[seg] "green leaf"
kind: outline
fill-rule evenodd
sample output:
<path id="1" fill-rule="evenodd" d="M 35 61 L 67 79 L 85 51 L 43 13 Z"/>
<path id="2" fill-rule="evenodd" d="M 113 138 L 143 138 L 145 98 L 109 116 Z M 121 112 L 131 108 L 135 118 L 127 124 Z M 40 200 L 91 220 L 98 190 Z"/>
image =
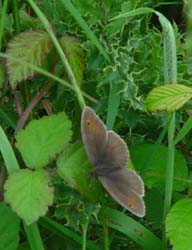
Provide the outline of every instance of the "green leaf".
<path id="1" fill-rule="evenodd" d="M 10 83 L 12 88 L 15 88 L 18 82 L 25 80 L 34 76 L 35 71 L 30 67 L 26 63 L 31 64 L 35 66 L 41 66 L 43 63 L 52 46 L 52 44 L 48 35 L 46 32 L 38 30 L 39 31 L 30 31 L 24 32 L 20 34 L 10 41 L 8 47 L 6 54 L 9 56 L 7 60 L 7 69 Z M 18 58 L 22 62 L 17 61 Z"/>
<path id="2" fill-rule="evenodd" d="M 173 206 L 168 214 L 166 221 L 166 226 L 167 236 L 169 237 L 170 241 L 173 246 L 173 250 L 187 250 L 191 249 L 192 236 L 191 231 L 192 233 L 192 222 L 191 224 L 192 218 L 192 199 L 186 198 L 181 200 L 180 200 L 176 203 Z"/>
<path id="3" fill-rule="evenodd" d="M 20 170 L 9 176 L 5 184 L 5 201 L 10 204 L 13 210 L 24 220 L 27 225 L 31 224 L 37 220 L 40 216 L 44 216 L 46 214 L 49 205 L 52 205 L 53 201 L 53 188 L 49 186 L 49 178 L 47 173 L 43 170 L 33 171 L 26 169 Z"/>
<path id="4" fill-rule="evenodd" d="M 104 194 L 105 194 L 101 185 L 96 179 L 92 179 L 89 177 L 89 173 L 91 170 L 91 166 L 87 159 L 87 154 L 86 156 L 85 150 L 82 144 L 78 143 L 76 143 L 66 150 L 65 150 L 61 156 L 57 159 L 58 173 L 68 184 L 70 186 L 76 189 L 85 197 L 89 200 L 93 202 L 99 202 L 103 203 L 106 199 Z"/>
<path id="5" fill-rule="evenodd" d="M 71 127 L 71 123 L 68 119 L 65 113 L 61 113 L 57 115 L 52 115 L 48 117 L 44 117 L 39 120 L 34 120 L 29 123 L 24 130 L 18 132 L 16 136 L 17 141 L 16 146 L 20 152 L 27 166 L 31 168 L 40 168 L 46 166 L 50 160 L 55 158 L 58 153 L 62 151 L 64 147 L 69 141 L 72 134 Z"/>
<path id="6" fill-rule="evenodd" d="M 84 60 L 84 52 L 78 40 L 74 37 L 72 37 L 65 35 L 60 40 L 61 46 L 63 49 L 67 58 L 69 63 L 78 83 L 81 84 L 83 78 L 84 70 L 84 65 L 85 67 Z"/>
<path id="7" fill-rule="evenodd" d="M 129 148 L 132 162 L 136 169 L 140 172 L 145 183 L 149 187 L 160 187 L 164 191 L 165 181 L 165 177 L 167 157 L 167 147 L 162 145 L 144 144 L 137 144 L 139 145 L 134 145 Z M 187 182 L 184 181 L 188 178 L 188 170 L 184 156 L 177 150 L 175 150 L 174 177 L 174 181 L 173 186 L 175 191 L 183 191 L 187 186 Z"/>
<path id="8" fill-rule="evenodd" d="M 1 220 L 0 227 L 0 250 L 17 250 L 19 241 L 19 220 L 15 213 L 13 213 L 11 209 L 3 202 L 1 202 L 0 205 L 0 216 Z"/>
<path id="9" fill-rule="evenodd" d="M 180 108 L 192 97 L 192 88 L 179 84 L 169 84 L 167 85 L 163 85 L 159 87 L 153 89 L 148 95 L 145 101 L 145 103 L 150 111 L 162 110 L 166 110 L 168 112 L 172 112 L 179 109 Z"/>

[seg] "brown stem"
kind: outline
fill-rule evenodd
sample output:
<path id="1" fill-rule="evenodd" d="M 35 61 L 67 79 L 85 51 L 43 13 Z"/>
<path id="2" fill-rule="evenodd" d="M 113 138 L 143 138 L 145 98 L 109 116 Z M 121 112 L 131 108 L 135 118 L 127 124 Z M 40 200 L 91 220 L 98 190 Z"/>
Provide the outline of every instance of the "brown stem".
<path id="1" fill-rule="evenodd" d="M 33 109 L 35 106 L 45 94 L 47 94 L 48 91 L 51 86 L 51 83 L 48 83 L 48 84 L 42 87 L 42 88 L 35 96 L 31 101 L 28 106 L 22 114 L 19 120 L 17 125 L 16 132 L 24 127 L 25 124 L 28 118 L 30 113 Z"/>
<path id="2" fill-rule="evenodd" d="M 19 92 L 15 89 L 14 88 L 13 92 L 15 100 L 16 109 L 19 116 L 20 117 L 21 117 L 23 112 L 23 108 L 19 98 L 19 93 L 18 95 Z"/>
<path id="3" fill-rule="evenodd" d="M 4 200 L 3 199 L 3 188 L 6 176 L 6 170 L 4 166 L 2 166 L 0 174 L 0 201 Z"/>

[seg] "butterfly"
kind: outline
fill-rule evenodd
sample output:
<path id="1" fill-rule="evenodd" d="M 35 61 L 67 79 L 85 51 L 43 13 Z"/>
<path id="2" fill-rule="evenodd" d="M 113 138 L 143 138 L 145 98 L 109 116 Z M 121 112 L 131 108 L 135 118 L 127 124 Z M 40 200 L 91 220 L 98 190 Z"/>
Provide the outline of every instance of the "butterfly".
<path id="1" fill-rule="evenodd" d="M 142 217 L 145 216 L 145 206 L 143 198 L 144 196 L 144 185 L 142 180 L 140 176 L 134 171 L 125 167 L 126 164 L 129 159 L 129 155 L 127 145 L 119 135 L 113 131 L 105 129 L 107 128 L 102 121 L 90 107 L 85 107 L 83 110 L 81 120 L 81 129 L 82 139 L 89 159 L 93 167 L 93 171 L 108 193 L 122 206 L 138 217 Z"/>

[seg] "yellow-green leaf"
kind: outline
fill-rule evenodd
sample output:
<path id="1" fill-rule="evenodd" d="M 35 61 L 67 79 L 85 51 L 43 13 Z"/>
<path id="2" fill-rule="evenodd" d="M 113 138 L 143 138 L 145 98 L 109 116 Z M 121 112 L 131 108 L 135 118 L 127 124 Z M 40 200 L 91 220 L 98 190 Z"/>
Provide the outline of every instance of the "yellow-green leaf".
<path id="1" fill-rule="evenodd" d="M 163 85 L 159 87 L 153 89 L 148 95 L 145 101 L 145 103 L 147 107 L 150 111 L 158 111 L 156 110 L 171 112 L 178 110 L 180 108 L 192 98 L 192 88 L 179 84 L 166 84 L 168 85 Z"/>
<path id="2" fill-rule="evenodd" d="M 34 222 L 41 216 L 45 215 L 48 209 L 48 205 L 52 205 L 53 201 L 53 188 L 49 186 L 49 178 L 45 170 L 32 171 L 27 169 L 23 169 L 16 172 L 9 176 L 5 184 L 5 201 L 10 204 L 11 208 L 17 213 L 19 217 L 23 219 L 28 225 Z"/>

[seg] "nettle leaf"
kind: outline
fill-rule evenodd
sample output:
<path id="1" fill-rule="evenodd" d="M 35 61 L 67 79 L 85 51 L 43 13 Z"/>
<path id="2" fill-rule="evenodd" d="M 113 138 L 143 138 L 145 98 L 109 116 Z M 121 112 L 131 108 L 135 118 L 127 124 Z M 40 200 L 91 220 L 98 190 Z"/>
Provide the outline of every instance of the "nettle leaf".
<path id="1" fill-rule="evenodd" d="M 0 250 L 16 250 L 18 249 L 19 237 L 19 219 L 15 213 L 3 202 L 1 202 L 0 205 L 0 216 L 1 220 L 0 227 Z"/>
<path id="2" fill-rule="evenodd" d="M 27 166 L 31 168 L 41 168 L 47 165 L 49 161 L 54 159 L 58 153 L 62 151 L 64 147 L 69 141 L 71 137 L 72 133 L 71 128 L 71 121 L 67 117 L 65 113 L 61 113 L 57 115 L 52 115 L 48 117 L 44 117 L 39 120 L 34 120 L 29 123 L 24 130 L 18 132 L 16 136 L 17 141 L 16 146 L 20 152 Z"/>
<path id="3" fill-rule="evenodd" d="M 16 172 L 8 177 L 4 187 L 5 189 L 5 200 L 18 215 L 18 216 L 24 220 L 26 224 L 30 224 L 36 221 L 40 216 L 44 216 L 48 210 L 48 206 L 52 205 L 54 196 L 53 193 L 53 188 L 49 186 L 49 182 L 50 182 L 48 174 L 43 170 L 32 171 L 27 169 L 23 169 Z"/>
<path id="4" fill-rule="evenodd" d="M 149 187 L 160 187 L 161 190 L 164 190 L 165 184 L 165 176 L 167 160 L 167 147 L 162 145 L 146 144 L 138 144 L 129 147 L 132 162 L 136 169 L 140 172 L 145 183 Z M 187 182 L 183 182 L 188 178 L 188 170 L 184 156 L 177 150 L 175 150 L 174 175 L 174 181 L 173 186 L 175 191 L 181 191 L 185 190 L 187 186 Z"/>
<path id="5" fill-rule="evenodd" d="M 81 84 L 83 77 L 85 65 L 84 60 L 84 52 L 78 40 L 74 37 L 72 37 L 65 35 L 60 40 L 61 45 L 63 49 L 71 67 L 76 79 L 79 84 Z"/>
<path id="6" fill-rule="evenodd" d="M 7 60 L 7 69 L 9 77 L 10 84 L 14 89 L 19 81 L 25 80 L 34 76 L 35 71 L 27 64 L 30 64 L 36 66 L 41 66 L 43 63 L 52 46 L 52 43 L 47 33 L 43 31 L 37 30 L 39 31 L 30 31 L 24 32 L 20 34 L 10 41 L 6 53 L 8 57 Z"/>
<path id="7" fill-rule="evenodd" d="M 168 84 L 153 89 L 148 95 L 145 101 L 145 103 L 147 107 L 150 111 L 162 110 L 166 110 L 168 112 L 172 112 L 179 109 L 180 108 L 192 98 L 192 88 L 179 84 Z"/>
<path id="8" fill-rule="evenodd" d="M 173 250 L 187 250 L 191 249 L 192 236 L 191 231 L 192 233 L 192 199 L 186 198 L 181 200 L 180 200 L 176 203 L 173 206 L 168 214 L 166 221 L 166 226 L 167 236 L 169 237 L 170 241 L 173 246 Z"/>
<path id="9" fill-rule="evenodd" d="M 100 208 L 101 207 L 97 204 L 89 203 L 87 200 L 83 199 L 81 195 L 74 189 L 68 187 L 62 183 L 63 187 L 62 189 L 61 186 L 59 191 L 58 192 L 58 187 L 56 187 L 55 192 L 55 203 L 56 203 L 54 216 L 59 220 L 63 220 L 65 225 L 66 225 L 73 228 L 77 231 L 82 229 L 81 226 L 83 226 L 89 219 L 93 214 L 96 218 Z"/>

